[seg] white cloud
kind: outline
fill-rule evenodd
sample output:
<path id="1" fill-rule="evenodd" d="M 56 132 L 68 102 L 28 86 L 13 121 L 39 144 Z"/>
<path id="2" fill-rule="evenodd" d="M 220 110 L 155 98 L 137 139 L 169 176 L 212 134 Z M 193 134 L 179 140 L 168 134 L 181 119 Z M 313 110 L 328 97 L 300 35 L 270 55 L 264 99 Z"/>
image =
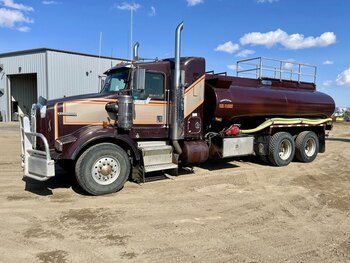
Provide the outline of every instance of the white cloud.
<path id="1" fill-rule="evenodd" d="M 242 50 L 236 54 L 236 57 L 246 57 L 255 53 L 255 51 L 253 50 L 246 49 Z"/>
<path id="2" fill-rule="evenodd" d="M 306 37 L 303 35 L 298 33 L 289 35 L 284 31 L 280 29 L 275 30 L 277 31 L 270 31 L 265 33 L 257 32 L 253 32 L 245 34 L 244 36 L 240 38 L 240 43 L 243 45 L 261 45 L 265 46 L 269 48 L 278 44 L 288 49 L 294 50 L 315 47 L 324 47 L 336 43 L 336 35 L 332 32 L 326 32 L 317 37 L 310 36 Z"/>
<path id="3" fill-rule="evenodd" d="M 54 5 L 59 3 L 56 1 L 52 1 L 48 0 L 50 1 L 42 1 L 42 4 L 47 5 Z"/>
<path id="4" fill-rule="evenodd" d="M 293 69 L 294 64 L 289 62 L 285 62 L 287 63 L 284 63 L 283 68 L 287 70 L 289 70 Z"/>
<path id="5" fill-rule="evenodd" d="M 324 85 L 322 86 L 328 87 L 332 85 L 333 85 L 333 81 L 331 80 L 327 80 L 322 83 Z"/>
<path id="6" fill-rule="evenodd" d="M 257 0 L 257 3 L 270 3 L 277 2 L 280 0 Z"/>
<path id="7" fill-rule="evenodd" d="M 331 80 L 327 80 L 322 83 L 322 84 L 324 87 L 328 87 L 334 85 L 338 86 L 349 87 L 350 89 L 350 66 L 349 68 L 343 71 L 339 74 L 337 76 L 335 81 Z"/>
<path id="8" fill-rule="evenodd" d="M 126 2 L 121 3 L 123 4 L 117 5 L 116 6 L 117 8 L 121 10 L 131 10 L 135 11 L 140 8 L 140 4 L 134 2 L 130 3 Z"/>
<path id="9" fill-rule="evenodd" d="M 34 8 L 20 3 L 16 3 L 12 0 L 0 0 L 0 6 L 4 6 L 0 8 L 0 27 L 7 28 L 15 29 L 21 32 L 27 32 L 31 29 L 25 24 L 29 24 L 35 22 L 24 13 L 26 12 L 30 12 L 34 11 Z"/>
<path id="10" fill-rule="evenodd" d="M 196 5 L 204 3 L 204 1 L 202 0 L 187 0 L 187 5 L 190 6 L 196 6 Z"/>
<path id="11" fill-rule="evenodd" d="M 339 74 L 338 75 L 336 79 L 336 84 L 339 86 L 350 87 L 350 66 L 349 68 L 345 70 Z"/>
<path id="12" fill-rule="evenodd" d="M 156 14 L 156 10 L 154 6 L 151 6 L 150 9 L 151 9 L 149 13 L 149 16 L 155 16 Z"/>
<path id="13" fill-rule="evenodd" d="M 231 65 L 227 65 L 227 68 L 236 72 L 237 70 L 237 65 L 235 64 L 229 64 Z M 242 70 L 242 67 L 238 65 L 238 70 Z"/>
<path id="14" fill-rule="evenodd" d="M 316 47 L 325 47 L 335 43 L 336 41 L 336 35 L 332 32 L 326 32 L 317 37 L 309 36 L 311 37 L 304 37 L 304 35 L 300 34 L 295 34 L 289 35 L 287 39 L 284 40 L 281 44 L 288 49 L 300 49 Z"/>
<path id="15" fill-rule="evenodd" d="M 292 70 L 294 66 L 295 68 L 296 66 L 296 64 L 292 63 L 296 61 L 292 58 L 285 60 L 288 62 L 284 62 L 282 66 L 283 69 L 288 70 Z"/>
<path id="16" fill-rule="evenodd" d="M 284 38 L 285 39 L 287 34 L 282 30 L 280 29 L 275 30 L 277 31 L 271 31 L 266 33 L 254 32 L 248 33 L 244 35 L 244 36 L 240 38 L 240 43 L 243 45 L 251 44 L 254 45 L 263 45 L 269 47 L 271 47 L 276 44 L 282 42 Z"/>
<path id="17" fill-rule="evenodd" d="M 227 65 L 227 68 L 231 70 L 236 71 L 236 64 L 229 64 L 231 65 Z"/>
<path id="18" fill-rule="evenodd" d="M 34 9 L 32 7 L 21 4 L 16 3 L 12 0 L 2 0 L 1 3 L 4 7 L 6 7 L 19 10 L 29 12 L 34 11 Z"/>
<path id="19" fill-rule="evenodd" d="M 231 54 L 232 54 L 237 51 L 239 50 L 239 45 L 235 43 L 233 43 L 230 41 L 229 41 L 219 45 L 215 48 L 215 51 L 220 51 L 225 52 Z"/>
<path id="20" fill-rule="evenodd" d="M 20 26 L 22 27 L 18 27 L 17 30 L 21 32 L 29 32 L 30 31 L 30 27 L 26 26 Z"/>
<path id="21" fill-rule="evenodd" d="M 330 60 L 326 60 L 321 64 L 325 65 L 329 65 L 334 64 L 334 62 Z"/>
<path id="22" fill-rule="evenodd" d="M 28 32 L 28 29 L 25 31 L 22 29 L 24 28 L 23 24 L 28 24 L 33 23 L 33 20 L 26 16 L 19 10 L 13 10 L 4 8 L 0 8 L 0 27 L 7 28 L 15 28 L 20 31 L 22 32 Z"/>

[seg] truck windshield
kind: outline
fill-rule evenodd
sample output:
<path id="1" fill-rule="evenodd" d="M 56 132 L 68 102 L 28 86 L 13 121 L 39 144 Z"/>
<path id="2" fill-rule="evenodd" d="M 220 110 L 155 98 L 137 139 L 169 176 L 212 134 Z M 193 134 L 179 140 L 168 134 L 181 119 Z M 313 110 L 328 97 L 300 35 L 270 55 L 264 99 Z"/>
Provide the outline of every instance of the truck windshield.
<path id="1" fill-rule="evenodd" d="M 125 89 L 127 85 L 129 76 L 129 69 L 125 68 L 124 68 L 113 72 L 109 75 L 106 77 L 103 88 L 101 92 L 102 93 L 107 93 L 116 92 Z"/>

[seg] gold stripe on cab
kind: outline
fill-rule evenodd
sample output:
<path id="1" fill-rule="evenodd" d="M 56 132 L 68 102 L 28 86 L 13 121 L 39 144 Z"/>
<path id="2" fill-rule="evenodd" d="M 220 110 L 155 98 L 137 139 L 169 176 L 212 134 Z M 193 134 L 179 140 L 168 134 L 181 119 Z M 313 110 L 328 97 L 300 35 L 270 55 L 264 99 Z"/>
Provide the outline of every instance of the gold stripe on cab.
<path id="1" fill-rule="evenodd" d="M 92 98 L 90 99 L 85 99 L 67 102 L 63 102 L 63 113 L 75 113 L 77 116 L 63 116 L 63 124 L 68 125 L 79 125 L 90 124 L 101 125 L 109 120 L 114 121 L 113 114 L 108 114 L 105 109 L 105 103 L 117 101 L 114 99 L 110 99 Z M 167 111 L 167 103 L 164 101 L 151 101 L 147 104 L 134 104 L 135 110 L 133 124 L 154 124 L 165 125 L 167 116 L 166 109 Z M 205 75 L 204 75 L 193 83 L 190 87 L 185 90 L 184 103 L 184 109 L 185 117 L 189 116 L 192 112 L 202 104 L 204 100 L 204 91 Z M 55 108 L 55 126 L 58 127 L 58 106 L 56 103 Z M 56 127 L 55 133 L 55 137 L 58 138 L 58 131 Z"/>
<path id="2" fill-rule="evenodd" d="M 185 118 L 188 116 L 197 108 L 204 102 L 204 95 L 205 79 L 205 75 L 204 75 L 195 82 L 186 90 L 185 91 L 184 106 L 184 110 Z"/>

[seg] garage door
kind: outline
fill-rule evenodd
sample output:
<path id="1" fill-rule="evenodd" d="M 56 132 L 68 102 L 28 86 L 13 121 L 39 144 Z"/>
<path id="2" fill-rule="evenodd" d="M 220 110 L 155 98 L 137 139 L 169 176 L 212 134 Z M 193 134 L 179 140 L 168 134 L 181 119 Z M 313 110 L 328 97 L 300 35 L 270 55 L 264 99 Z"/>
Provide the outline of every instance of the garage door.
<path id="1" fill-rule="evenodd" d="M 12 121 L 18 120 L 18 115 L 23 113 L 29 115 L 31 108 L 32 104 L 37 101 L 37 78 L 36 74 L 22 74 L 18 75 L 10 75 L 11 93 L 11 111 Z"/>

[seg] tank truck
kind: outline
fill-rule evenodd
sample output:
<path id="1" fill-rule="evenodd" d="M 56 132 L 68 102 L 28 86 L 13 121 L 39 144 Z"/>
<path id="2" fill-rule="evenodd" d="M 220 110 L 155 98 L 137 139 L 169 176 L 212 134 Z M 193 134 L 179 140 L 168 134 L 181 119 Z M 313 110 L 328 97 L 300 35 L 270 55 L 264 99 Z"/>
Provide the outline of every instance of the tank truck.
<path id="1" fill-rule="evenodd" d="M 278 166 L 286 166 L 293 160 L 306 163 L 313 161 L 319 153 L 325 152 L 325 138 L 327 131 L 332 129 L 331 116 L 335 108 L 335 103 L 331 97 L 316 90 L 316 67 L 298 63 L 274 60 L 261 57 L 237 62 L 236 76 L 229 76 L 225 73 L 206 72 L 204 57 L 180 57 L 182 22 L 177 27 L 175 35 L 175 58 L 147 61 L 138 56 L 138 42 L 134 46 L 134 61 L 117 65 L 106 72 L 107 77 L 100 93 L 69 97 L 48 101 L 40 96 L 38 103 L 34 104 L 30 116 L 21 116 L 20 120 L 21 126 L 22 164 L 25 176 L 41 181 L 55 177 L 55 165 L 58 164 L 73 171 L 81 187 L 92 195 L 102 195 L 120 190 L 128 179 L 144 182 L 146 174 L 155 171 L 165 171 L 176 175 L 179 166 L 204 163 L 210 158 L 224 158 L 251 155 L 255 155 L 271 165 Z M 295 71 L 285 68 L 287 62 L 296 67 Z"/>

